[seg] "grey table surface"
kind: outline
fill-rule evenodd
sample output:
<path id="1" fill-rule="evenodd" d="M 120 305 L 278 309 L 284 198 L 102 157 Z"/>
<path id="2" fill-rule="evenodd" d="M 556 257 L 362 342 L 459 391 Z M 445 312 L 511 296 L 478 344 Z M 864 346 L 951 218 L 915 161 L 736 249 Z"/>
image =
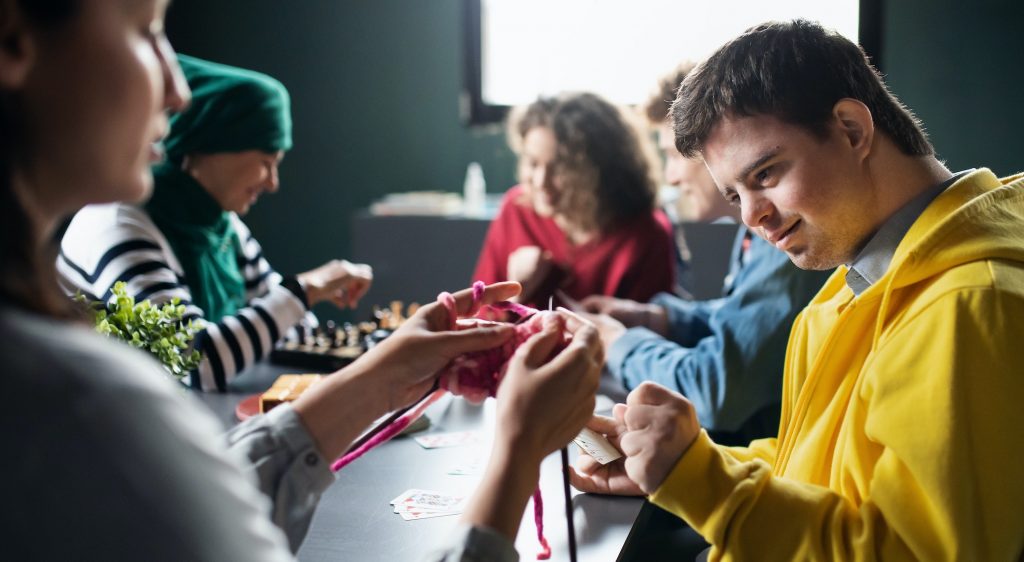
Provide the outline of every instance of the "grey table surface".
<path id="1" fill-rule="evenodd" d="M 464 495 L 472 494 L 485 467 L 493 421 L 493 399 L 481 405 L 472 405 L 462 399 L 446 397 L 426 410 L 432 426 L 417 435 L 458 431 L 477 431 L 479 436 L 477 442 L 449 448 L 423 449 L 410 436 L 401 436 L 376 448 L 338 473 L 336 482 L 325 491 L 306 538 L 298 553 L 298 560 L 312 562 L 331 560 L 371 561 L 420 560 L 431 547 L 440 544 L 457 523 L 457 516 L 404 521 L 392 511 L 389 501 L 409 488 L 423 488 Z M 572 505 L 579 560 L 583 562 L 614 561 L 642 504 L 642 499 L 582 494 L 573 489 Z M 569 556 L 560 457 L 556 452 L 542 462 L 540 483 L 544 502 L 544 530 L 552 550 L 552 561 L 569 561 Z M 199 396 L 227 427 L 237 422 L 234 412 L 238 402 L 247 396 L 265 390 L 279 374 L 298 370 L 261 362 L 235 379 L 225 394 L 206 393 Z M 531 502 L 524 514 L 516 544 L 522 560 L 533 560 L 539 549 Z M 479 467 L 470 475 L 449 475 L 452 468 L 475 464 Z M 601 387 L 618 400 L 616 389 L 606 384 Z M 570 445 L 570 459 L 579 453 Z"/>

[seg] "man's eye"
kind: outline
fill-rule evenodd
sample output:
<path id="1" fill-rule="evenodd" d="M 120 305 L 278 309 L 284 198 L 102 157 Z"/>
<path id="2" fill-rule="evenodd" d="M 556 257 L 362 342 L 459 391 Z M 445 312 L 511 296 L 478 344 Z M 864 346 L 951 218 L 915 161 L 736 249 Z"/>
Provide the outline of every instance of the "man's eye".
<path id="1" fill-rule="evenodd" d="M 771 167 L 760 170 L 755 177 L 758 183 L 764 183 L 770 177 Z"/>

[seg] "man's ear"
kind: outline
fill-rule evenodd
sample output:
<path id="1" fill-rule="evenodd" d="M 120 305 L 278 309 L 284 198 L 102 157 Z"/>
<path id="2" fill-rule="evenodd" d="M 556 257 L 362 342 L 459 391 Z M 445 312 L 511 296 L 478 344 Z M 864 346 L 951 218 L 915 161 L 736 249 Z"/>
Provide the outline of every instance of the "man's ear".
<path id="1" fill-rule="evenodd" d="M 34 38 L 28 25 L 26 19 L 22 13 L 17 0 L 0 0 L 0 88 L 11 90 L 21 87 L 35 59 L 35 49 Z"/>
<path id="2" fill-rule="evenodd" d="M 862 158 L 866 158 L 872 148 L 874 132 L 875 132 L 873 118 L 869 109 L 863 102 L 850 98 L 843 98 L 834 105 L 832 115 L 840 133 L 852 149 Z"/>

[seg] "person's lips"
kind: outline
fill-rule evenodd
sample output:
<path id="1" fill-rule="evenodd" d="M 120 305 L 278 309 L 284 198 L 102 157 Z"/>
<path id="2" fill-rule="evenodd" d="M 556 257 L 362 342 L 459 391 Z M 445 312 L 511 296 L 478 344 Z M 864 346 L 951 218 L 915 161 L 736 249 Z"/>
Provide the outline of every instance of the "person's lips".
<path id="1" fill-rule="evenodd" d="M 765 230 L 765 237 L 767 241 L 774 245 L 780 250 L 785 251 L 792 243 L 793 239 L 793 235 L 798 229 L 802 222 L 798 220 L 787 226 L 771 231 Z"/>

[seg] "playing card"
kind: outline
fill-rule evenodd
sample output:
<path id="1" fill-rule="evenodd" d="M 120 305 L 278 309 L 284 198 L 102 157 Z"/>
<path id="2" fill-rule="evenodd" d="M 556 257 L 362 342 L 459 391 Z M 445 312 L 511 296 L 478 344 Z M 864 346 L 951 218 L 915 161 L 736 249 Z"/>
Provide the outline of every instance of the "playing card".
<path id="1" fill-rule="evenodd" d="M 391 504 L 395 506 L 396 512 L 407 511 L 461 511 L 465 498 L 437 491 L 418 489 L 410 489 L 392 500 Z"/>
<path id="2" fill-rule="evenodd" d="M 462 511 L 442 511 L 438 512 L 434 511 L 402 511 L 397 513 L 406 521 L 423 519 L 437 517 L 441 517 L 460 514 Z"/>
<path id="3" fill-rule="evenodd" d="M 605 436 L 588 428 L 584 428 L 581 432 L 573 441 L 581 449 L 596 460 L 603 465 L 622 457 L 622 453 L 614 447 Z"/>
<path id="4" fill-rule="evenodd" d="M 477 441 L 479 440 L 479 433 L 475 431 L 460 431 L 462 432 L 440 433 L 418 436 L 413 438 L 418 444 L 427 449 L 458 446 Z"/>

